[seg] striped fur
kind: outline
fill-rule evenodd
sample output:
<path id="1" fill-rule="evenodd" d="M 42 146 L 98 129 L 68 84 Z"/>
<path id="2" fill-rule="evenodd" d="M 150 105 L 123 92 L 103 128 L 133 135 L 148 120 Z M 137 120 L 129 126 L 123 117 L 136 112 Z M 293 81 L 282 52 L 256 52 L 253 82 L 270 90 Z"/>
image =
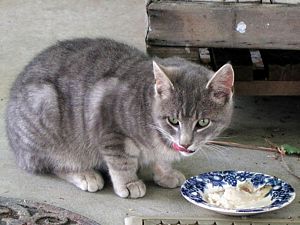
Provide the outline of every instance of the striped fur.
<path id="1" fill-rule="evenodd" d="M 185 136 L 191 143 L 192 150 L 197 150 L 208 140 L 216 137 L 229 123 L 232 109 L 231 98 L 226 99 L 222 102 L 214 100 L 212 89 L 205 86 L 212 77 L 214 73 L 203 67 L 178 58 L 160 59 L 155 59 L 157 63 L 167 71 L 168 76 L 174 87 L 167 99 L 163 99 L 156 95 L 152 60 L 141 52 L 129 46 L 106 39 L 77 39 L 68 41 L 59 42 L 41 53 L 30 62 L 16 80 L 11 90 L 6 116 L 7 128 L 7 134 L 11 148 L 15 154 L 18 165 L 22 168 L 33 173 L 41 173 L 70 174 L 93 170 L 104 166 L 108 168 L 113 182 L 116 193 L 122 197 L 140 197 L 145 193 L 133 194 L 131 182 L 143 189 L 136 174 L 138 167 L 148 165 L 153 168 L 157 183 L 163 186 L 178 186 L 184 177 L 173 170 L 170 165 L 172 161 L 180 159 L 181 154 L 171 148 L 172 141 L 179 143 L 180 137 Z M 212 122 L 210 126 L 202 132 L 194 132 L 194 122 L 203 117 L 210 118 Z M 166 118 L 172 114 L 182 121 L 183 128 L 176 131 L 167 123 Z M 175 174 L 178 184 L 173 180 L 171 185 L 162 181 L 169 174 Z M 129 195 L 125 190 L 122 186 L 129 190 Z"/>

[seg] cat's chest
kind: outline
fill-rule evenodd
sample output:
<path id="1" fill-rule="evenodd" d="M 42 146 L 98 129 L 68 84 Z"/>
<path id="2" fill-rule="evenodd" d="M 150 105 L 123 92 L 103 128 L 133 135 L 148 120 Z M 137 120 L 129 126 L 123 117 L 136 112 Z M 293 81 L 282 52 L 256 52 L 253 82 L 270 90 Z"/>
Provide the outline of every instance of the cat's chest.
<path id="1" fill-rule="evenodd" d="M 146 146 L 141 143 L 134 142 L 129 138 L 125 140 L 125 150 L 127 154 L 137 157 L 141 166 L 146 166 L 155 162 L 160 161 L 167 161 L 171 162 L 180 159 L 180 156 L 177 151 L 176 153 L 173 149 L 169 148 L 160 142 L 155 140 L 153 140 L 153 147 Z"/>

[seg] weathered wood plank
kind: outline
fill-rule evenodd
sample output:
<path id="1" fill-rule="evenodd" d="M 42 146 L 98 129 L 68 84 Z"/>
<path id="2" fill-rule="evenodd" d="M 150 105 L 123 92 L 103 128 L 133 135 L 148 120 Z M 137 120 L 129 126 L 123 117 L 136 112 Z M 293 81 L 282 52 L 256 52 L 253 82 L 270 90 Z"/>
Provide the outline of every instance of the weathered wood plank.
<path id="1" fill-rule="evenodd" d="M 259 50 L 250 50 L 251 60 L 253 64 L 255 69 L 263 69 L 264 67 L 263 61 Z"/>
<path id="2" fill-rule="evenodd" d="M 261 3 L 261 0 L 238 0 L 239 3 Z"/>
<path id="3" fill-rule="evenodd" d="M 199 53 L 200 63 L 202 64 L 209 65 L 211 64 L 211 60 L 210 53 L 208 48 L 199 48 Z"/>
<path id="4" fill-rule="evenodd" d="M 239 95 L 248 95 L 267 96 L 299 96 L 300 94 L 300 81 L 250 81 L 252 82 L 246 81 L 236 81 L 235 84 L 234 89 L 236 94 Z"/>
<path id="5" fill-rule="evenodd" d="M 152 2 L 148 7 L 149 28 L 146 40 L 148 44 L 153 45 L 178 46 L 218 47 L 239 48 L 272 49 L 300 49 L 300 25 L 299 20 L 300 6 L 292 6 L 277 4 L 248 4 L 244 3 L 238 4 L 232 4 L 189 2 L 178 1 L 178 2 L 163 2 Z"/>
<path id="6" fill-rule="evenodd" d="M 251 59 L 253 66 L 253 79 L 256 80 L 267 80 L 268 76 L 268 72 L 264 65 L 261 55 L 259 50 L 250 50 Z"/>
<path id="7" fill-rule="evenodd" d="M 148 44 L 147 49 L 147 53 L 152 56 L 156 56 L 161 58 L 165 58 L 169 57 L 176 56 L 195 62 L 199 62 L 200 58 L 199 57 L 198 48 L 186 47 L 174 47 L 154 46 L 149 46 Z"/>
<path id="8" fill-rule="evenodd" d="M 188 0 L 187 1 L 192 2 L 204 2 L 202 1 L 207 2 L 211 0 L 189 0 Z M 210 1 L 213 2 L 223 2 L 226 0 L 212 0 Z M 171 0 L 172 1 L 185 1 L 187 0 Z M 162 0 L 165 1 L 169 1 L 167 0 Z"/>
<path id="9" fill-rule="evenodd" d="M 271 4 L 271 0 L 262 0 L 262 3 L 265 4 Z"/>

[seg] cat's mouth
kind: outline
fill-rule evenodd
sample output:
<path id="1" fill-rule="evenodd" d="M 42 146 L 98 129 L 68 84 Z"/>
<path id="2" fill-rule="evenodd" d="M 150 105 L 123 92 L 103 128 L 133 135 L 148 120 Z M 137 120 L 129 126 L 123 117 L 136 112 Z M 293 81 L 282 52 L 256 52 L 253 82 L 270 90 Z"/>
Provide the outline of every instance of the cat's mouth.
<path id="1" fill-rule="evenodd" d="M 189 150 L 185 148 L 182 146 L 175 144 L 177 143 L 172 143 L 172 147 L 175 151 L 182 152 L 190 154 L 194 153 L 196 151 Z"/>

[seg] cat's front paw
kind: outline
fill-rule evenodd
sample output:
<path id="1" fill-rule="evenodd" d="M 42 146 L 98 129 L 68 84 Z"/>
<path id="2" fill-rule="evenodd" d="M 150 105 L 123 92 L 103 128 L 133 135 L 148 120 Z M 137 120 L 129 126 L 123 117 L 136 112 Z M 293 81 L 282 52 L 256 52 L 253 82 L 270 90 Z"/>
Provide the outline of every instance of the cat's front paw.
<path id="1" fill-rule="evenodd" d="M 143 181 L 139 180 L 137 181 L 131 182 L 124 185 L 117 185 L 114 187 L 115 193 L 119 196 L 123 198 L 138 198 L 143 197 L 146 193 L 146 187 Z"/>
<path id="2" fill-rule="evenodd" d="M 171 170 L 171 172 L 162 174 L 163 175 L 154 175 L 154 181 L 159 185 L 166 188 L 175 188 L 182 185 L 183 183 L 186 179 L 184 175 L 179 171 L 175 170 Z"/>
<path id="3" fill-rule="evenodd" d="M 88 171 L 75 173 L 56 173 L 57 176 L 68 181 L 76 186 L 82 190 L 90 192 L 95 192 L 102 189 L 104 185 L 104 181 L 101 175 L 102 174 L 100 174 L 94 170 L 92 170 Z"/>

